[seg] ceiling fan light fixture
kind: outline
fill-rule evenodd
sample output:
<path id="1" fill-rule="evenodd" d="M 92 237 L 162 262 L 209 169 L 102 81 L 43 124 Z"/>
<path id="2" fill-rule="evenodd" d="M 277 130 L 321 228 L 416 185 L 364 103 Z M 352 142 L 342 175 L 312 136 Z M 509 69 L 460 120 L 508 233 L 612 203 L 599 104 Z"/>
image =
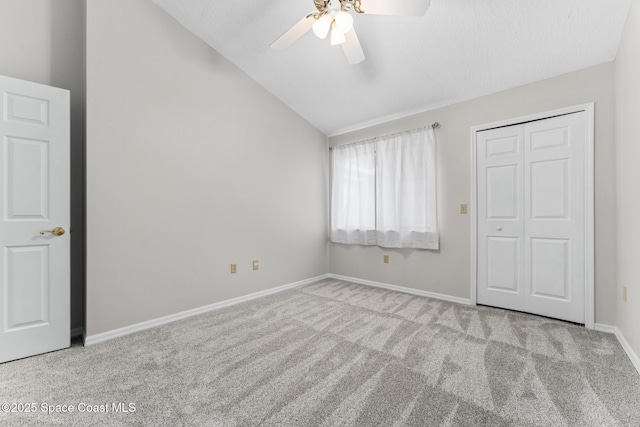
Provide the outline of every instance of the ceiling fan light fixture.
<path id="1" fill-rule="evenodd" d="M 353 27 L 353 19 L 352 15 L 347 12 L 341 10 L 336 13 L 334 17 L 335 27 L 344 34 L 351 30 Z"/>
<path id="2" fill-rule="evenodd" d="M 319 18 L 315 21 L 312 27 L 314 33 L 318 38 L 322 39 L 326 38 L 330 29 L 332 25 L 332 18 L 328 14 L 324 14 Z"/>
<path id="3" fill-rule="evenodd" d="M 340 31 L 335 22 L 332 24 L 331 39 L 331 44 L 332 46 L 344 43 L 346 40 L 344 32 Z"/>

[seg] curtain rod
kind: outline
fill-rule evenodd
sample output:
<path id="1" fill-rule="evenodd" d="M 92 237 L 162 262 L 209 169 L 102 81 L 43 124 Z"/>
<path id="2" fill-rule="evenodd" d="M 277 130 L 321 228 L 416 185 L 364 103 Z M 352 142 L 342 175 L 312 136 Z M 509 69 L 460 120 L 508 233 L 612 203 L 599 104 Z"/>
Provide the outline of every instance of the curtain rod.
<path id="1" fill-rule="evenodd" d="M 435 129 L 439 129 L 441 126 L 439 122 L 435 122 L 429 126 L 431 127 L 431 128 L 435 130 Z M 357 144 L 366 141 L 362 141 L 353 143 L 351 144 Z M 332 146 L 328 148 L 330 149 L 328 150 L 333 150 L 334 147 Z M 345 144 L 348 145 L 352 145 L 350 144 Z M 377 139 L 377 136 L 376 138 L 373 139 Z"/>

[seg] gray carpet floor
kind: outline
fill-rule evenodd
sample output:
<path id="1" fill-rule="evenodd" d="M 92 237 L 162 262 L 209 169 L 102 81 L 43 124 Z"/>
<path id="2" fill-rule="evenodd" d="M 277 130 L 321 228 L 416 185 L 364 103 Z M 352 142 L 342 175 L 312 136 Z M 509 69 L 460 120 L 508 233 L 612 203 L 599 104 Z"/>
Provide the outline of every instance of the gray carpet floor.
<path id="1" fill-rule="evenodd" d="M 36 413 L 0 413 L 0 424 L 12 426 L 56 425 L 233 426 L 575 426 L 640 426 L 640 378 L 614 336 L 567 323 L 493 308 L 467 306 L 334 280 L 319 282 L 88 347 L 76 346 L 69 349 L 0 365 L 0 403 L 36 403 Z M 74 413 L 45 413 L 43 405 L 74 405 Z M 114 411 L 120 402 L 130 412 Z"/>

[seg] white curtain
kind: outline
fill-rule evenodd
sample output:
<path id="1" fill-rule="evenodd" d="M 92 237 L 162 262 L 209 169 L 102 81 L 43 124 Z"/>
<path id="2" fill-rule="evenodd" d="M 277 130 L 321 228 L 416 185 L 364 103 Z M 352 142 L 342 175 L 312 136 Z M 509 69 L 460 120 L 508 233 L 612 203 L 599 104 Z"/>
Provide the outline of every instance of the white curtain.
<path id="1" fill-rule="evenodd" d="M 337 147 L 332 152 L 332 160 L 331 223 L 331 240 L 338 243 L 370 245 L 376 245 L 375 220 L 375 147 L 373 141 L 366 142 Z"/>
<path id="2" fill-rule="evenodd" d="M 376 169 L 377 180 L 376 187 L 376 244 L 383 247 L 435 249 L 439 249 L 439 238 L 437 222 L 436 173 L 436 143 L 434 130 L 430 127 L 381 138 L 376 143 L 377 154 Z"/>
<path id="3" fill-rule="evenodd" d="M 338 243 L 372 245 L 395 248 L 406 248 L 439 249 L 439 239 L 437 221 L 436 178 L 436 144 L 434 131 L 431 127 L 334 148 L 332 152 L 331 240 Z"/>

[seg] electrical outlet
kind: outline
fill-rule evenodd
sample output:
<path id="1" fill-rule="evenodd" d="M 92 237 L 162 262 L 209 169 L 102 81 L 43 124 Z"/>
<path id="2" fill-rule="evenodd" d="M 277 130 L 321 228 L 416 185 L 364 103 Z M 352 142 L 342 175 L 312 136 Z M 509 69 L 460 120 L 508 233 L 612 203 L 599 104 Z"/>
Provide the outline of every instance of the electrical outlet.
<path id="1" fill-rule="evenodd" d="M 237 264 L 231 264 L 231 266 L 230 270 L 232 274 L 237 273 Z"/>
<path id="2" fill-rule="evenodd" d="M 627 286 L 623 286 L 623 301 L 626 302 L 627 302 Z"/>
<path id="3" fill-rule="evenodd" d="M 252 266 L 253 270 L 259 270 L 259 260 L 253 260 L 253 262 Z"/>
<path id="4" fill-rule="evenodd" d="M 468 212 L 467 204 L 460 204 L 460 214 L 467 214 Z"/>
<path id="5" fill-rule="evenodd" d="M 383 255 L 383 263 L 388 264 L 389 262 L 389 255 Z"/>

